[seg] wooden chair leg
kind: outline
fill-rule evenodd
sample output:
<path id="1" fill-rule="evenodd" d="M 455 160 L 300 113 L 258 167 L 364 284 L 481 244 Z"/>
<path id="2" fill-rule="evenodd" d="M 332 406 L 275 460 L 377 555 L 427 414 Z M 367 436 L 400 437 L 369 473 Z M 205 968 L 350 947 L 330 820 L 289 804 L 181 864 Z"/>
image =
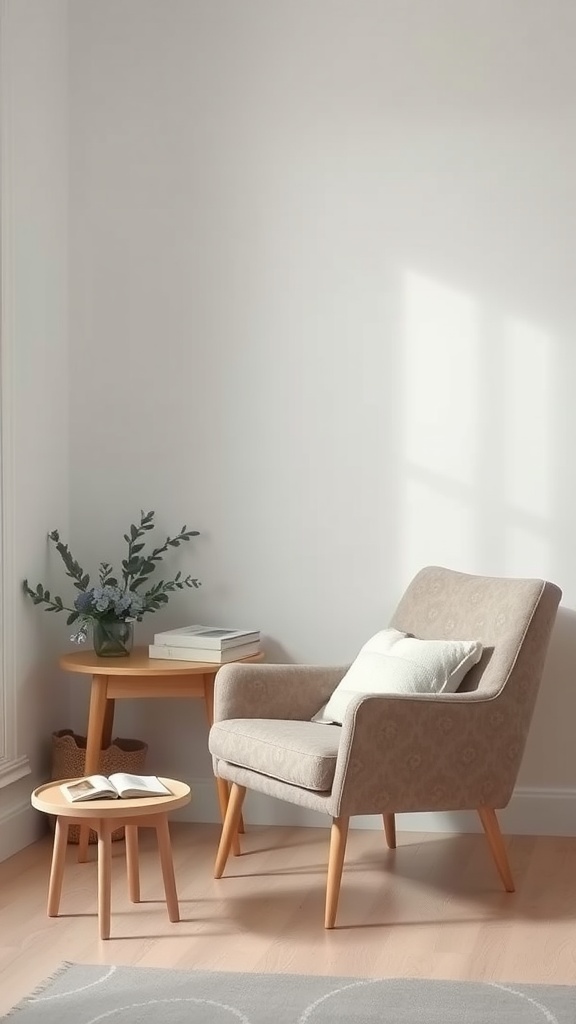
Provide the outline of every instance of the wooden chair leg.
<path id="1" fill-rule="evenodd" d="M 227 862 L 234 839 L 237 839 L 238 825 L 247 788 L 233 783 L 231 789 L 219 846 L 216 858 L 214 873 L 214 878 L 221 878 Z"/>
<path id="2" fill-rule="evenodd" d="M 49 884 L 47 914 L 51 917 L 58 916 L 64 871 L 68 836 L 68 822 L 63 817 L 57 817 L 56 821 L 52 860 Z"/>
<path id="3" fill-rule="evenodd" d="M 212 727 L 214 720 L 214 695 L 215 673 L 204 675 L 204 691 L 206 712 L 209 726 Z M 229 785 L 226 780 L 216 777 L 216 784 L 222 822 L 224 822 L 229 798 Z M 237 834 L 233 842 L 233 852 L 235 856 L 240 856 L 240 846 Z M 244 833 L 245 829 L 242 816 L 240 816 L 238 828 L 238 833 Z"/>
<path id="4" fill-rule="evenodd" d="M 229 783 L 224 779 L 217 777 L 216 781 L 218 798 L 222 823 L 225 821 L 229 802 L 230 788 Z M 238 829 L 232 840 L 232 851 L 235 856 L 240 856 L 240 851 L 239 832 L 243 832 L 244 830 L 240 823 L 242 822 L 242 817 L 240 816 Z"/>
<path id="5" fill-rule="evenodd" d="M 491 850 L 492 855 L 502 881 L 507 892 L 515 892 L 515 887 L 502 835 L 500 829 L 495 810 L 487 807 L 479 807 L 478 813 Z"/>
<path id="6" fill-rule="evenodd" d="M 325 929 L 334 929 L 337 912 L 343 866 L 349 825 L 349 817 L 340 817 L 333 820 L 331 831 L 325 910 Z"/>
<path id="7" fill-rule="evenodd" d="M 383 819 L 385 834 L 387 844 L 390 849 L 396 849 L 396 836 L 395 817 L 394 813 L 383 813 Z"/>

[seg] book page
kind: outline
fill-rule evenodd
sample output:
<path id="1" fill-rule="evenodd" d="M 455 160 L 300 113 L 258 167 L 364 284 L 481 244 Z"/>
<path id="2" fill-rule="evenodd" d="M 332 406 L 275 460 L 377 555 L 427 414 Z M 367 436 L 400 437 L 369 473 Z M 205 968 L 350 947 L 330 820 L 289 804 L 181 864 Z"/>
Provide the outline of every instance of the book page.
<path id="1" fill-rule="evenodd" d="M 121 796 L 126 795 L 130 792 L 153 795 L 167 795 L 171 792 L 160 781 L 157 776 L 145 776 L 119 772 L 110 776 L 110 780 Z"/>
<path id="2" fill-rule="evenodd" d="M 114 787 L 109 778 L 103 775 L 90 775 L 79 782 L 88 783 L 94 788 L 101 789 L 113 790 Z"/>
<path id="3" fill-rule="evenodd" d="M 115 787 L 105 776 L 96 775 L 80 779 L 75 782 L 65 783 L 61 786 L 67 796 L 72 802 L 110 796 L 117 797 L 118 793 Z"/>

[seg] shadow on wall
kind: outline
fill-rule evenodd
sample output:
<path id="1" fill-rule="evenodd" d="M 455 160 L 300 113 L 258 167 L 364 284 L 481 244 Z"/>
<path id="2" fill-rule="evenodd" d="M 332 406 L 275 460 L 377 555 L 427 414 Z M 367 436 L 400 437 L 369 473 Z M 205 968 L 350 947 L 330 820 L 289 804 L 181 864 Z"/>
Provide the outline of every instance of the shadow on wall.
<path id="1" fill-rule="evenodd" d="M 518 782 L 521 787 L 558 787 L 561 780 L 573 777 L 566 762 L 568 758 L 572 763 L 573 739 L 573 724 L 576 719 L 576 688 L 575 681 L 576 649 L 576 611 L 561 606 L 558 611 L 534 714 Z"/>

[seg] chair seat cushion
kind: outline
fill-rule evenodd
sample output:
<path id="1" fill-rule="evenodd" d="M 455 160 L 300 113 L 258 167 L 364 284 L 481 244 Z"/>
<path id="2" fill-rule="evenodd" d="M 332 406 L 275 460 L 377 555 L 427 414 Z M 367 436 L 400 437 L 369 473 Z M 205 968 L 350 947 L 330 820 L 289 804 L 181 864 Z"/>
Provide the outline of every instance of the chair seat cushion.
<path id="1" fill-rule="evenodd" d="M 332 787 L 341 732 L 341 727 L 321 725 L 305 721 L 272 720 L 266 719 L 232 719 L 218 722 L 211 727 L 209 739 L 209 748 L 212 755 L 228 762 L 290 784 L 319 792 L 329 791 Z"/>

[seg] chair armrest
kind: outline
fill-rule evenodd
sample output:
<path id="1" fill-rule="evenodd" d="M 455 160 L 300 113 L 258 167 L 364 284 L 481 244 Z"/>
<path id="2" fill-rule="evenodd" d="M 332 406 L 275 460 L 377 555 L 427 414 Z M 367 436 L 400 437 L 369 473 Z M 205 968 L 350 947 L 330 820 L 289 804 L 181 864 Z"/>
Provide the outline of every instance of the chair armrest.
<path id="1" fill-rule="evenodd" d="M 333 788 L 337 814 L 355 814 L 412 811 L 468 809 L 485 804 L 494 807 L 505 807 L 512 793 L 526 738 L 514 715 L 509 714 L 500 696 L 485 698 L 474 691 L 438 695 L 360 695 L 349 704 L 344 719 Z"/>
<path id="2" fill-rule="evenodd" d="M 231 663 L 219 669 L 215 681 L 214 721 L 243 718 L 257 718 L 299 720 L 309 720 L 329 698 L 348 667 L 335 667 L 246 663 Z"/>

